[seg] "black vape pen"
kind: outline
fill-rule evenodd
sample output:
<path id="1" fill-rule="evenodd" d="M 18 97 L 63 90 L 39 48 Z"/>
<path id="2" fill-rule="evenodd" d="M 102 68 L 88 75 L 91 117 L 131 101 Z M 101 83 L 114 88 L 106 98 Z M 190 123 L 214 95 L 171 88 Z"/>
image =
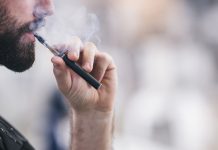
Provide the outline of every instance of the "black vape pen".
<path id="1" fill-rule="evenodd" d="M 102 84 L 98 81 L 91 75 L 88 73 L 83 69 L 76 63 L 73 61 L 72 61 L 68 58 L 66 53 L 61 53 L 55 49 L 50 46 L 43 38 L 36 33 L 34 33 L 34 35 L 38 40 L 38 41 L 51 51 L 54 55 L 61 57 L 62 57 L 62 58 L 68 67 L 69 67 L 80 76 L 91 85 L 96 89 L 98 90 L 101 86 Z"/>

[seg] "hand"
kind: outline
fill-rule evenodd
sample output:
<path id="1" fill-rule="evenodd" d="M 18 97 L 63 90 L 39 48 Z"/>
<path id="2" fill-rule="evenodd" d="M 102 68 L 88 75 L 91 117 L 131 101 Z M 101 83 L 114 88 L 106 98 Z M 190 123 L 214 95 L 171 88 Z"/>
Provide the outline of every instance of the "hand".
<path id="1" fill-rule="evenodd" d="M 79 76 L 72 70 L 66 66 L 62 58 L 56 56 L 52 58 L 52 60 L 54 67 L 54 74 L 56 78 L 58 86 L 61 91 L 69 101 L 72 107 L 76 112 L 80 112 L 94 110 L 104 112 L 112 112 L 114 103 L 116 87 L 117 85 L 116 68 L 111 57 L 108 54 L 98 51 L 96 47 L 93 43 L 88 42 L 83 45 L 83 44 L 79 38 L 72 38 L 72 40 L 67 43 L 63 45 L 57 46 L 57 50 L 68 50 L 68 58 L 73 61 L 77 62 L 80 66 L 88 72 L 99 81 L 103 84 L 101 88 L 97 90 L 87 83 L 84 79 Z"/>
<path id="2" fill-rule="evenodd" d="M 62 50 L 68 50 L 68 58 L 73 61 L 75 61 L 84 69 L 92 75 L 99 81 L 102 83 L 102 86 L 97 90 L 87 83 L 84 79 L 79 76 L 72 70 L 66 66 L 62 58 L 56 56 L 51 59 L 54 65 L 54 74 L 56 78 L 57 82 L 59 88 L 68 100 L 73 109 L 73 116 L 71 119 L 71 123 L 72 127 L 71 130 L 72 134 L 71 149 L 74 150 L 110 150 L 112 146 L 113 115 L 113 108 L 117 83 L 117 77 L 116 68 L 111 57 L 107 54 L 98 51 L 96 47 L 93 43 L 88 42 L 83 45 L 79 38 L 72 38 L 72 40 L 66 44 L 57 47 L 57 49 Z"/>

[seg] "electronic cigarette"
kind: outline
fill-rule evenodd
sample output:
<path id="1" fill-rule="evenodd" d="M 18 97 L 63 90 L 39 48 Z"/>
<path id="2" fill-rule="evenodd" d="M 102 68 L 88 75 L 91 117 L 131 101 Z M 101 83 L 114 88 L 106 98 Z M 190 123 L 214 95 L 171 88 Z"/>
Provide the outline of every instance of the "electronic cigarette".
<path id="1" fill-rule="evenodd" d="M 64 53 L 62 53 L 53 48 L 40 36 L 36 33 L 34 33 L 34 35 L 40 43 L 50 50 L 53 54 L 60 57 L 64 60 L 65 64 L 75 72 L 97 90 L 100 88 L 102 84 L 93 77 L 93 76 L 88 73 L 75 62 L 70 60 L 67 56 L 66 52 Z"/>

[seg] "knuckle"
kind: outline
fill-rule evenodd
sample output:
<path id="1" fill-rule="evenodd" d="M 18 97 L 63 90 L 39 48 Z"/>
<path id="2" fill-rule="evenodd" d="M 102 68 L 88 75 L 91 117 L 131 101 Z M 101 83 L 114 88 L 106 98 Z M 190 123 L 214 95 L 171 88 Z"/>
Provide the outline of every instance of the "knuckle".
<path id="1" fill-rule="evenodd" d="M 102 52 L 100 54 L 101 59 L 102 59 L 108 62 L 112 62 L 113 59 L 112 58 L 108 53 Z"/>
<path id="2" fill-rule="evenodd" d="M 97 50 L 97 48 L 95 44 L 91 42 L 86 42 L 85 44 L 85 48 L 91 50 Z"/>

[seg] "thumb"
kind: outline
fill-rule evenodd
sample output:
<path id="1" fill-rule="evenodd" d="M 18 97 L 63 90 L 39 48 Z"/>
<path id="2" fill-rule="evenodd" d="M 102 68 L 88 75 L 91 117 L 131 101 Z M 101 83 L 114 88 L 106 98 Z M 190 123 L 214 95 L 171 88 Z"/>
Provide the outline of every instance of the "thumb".
<path id="1" fill-rule="evenodd" d="M 65 64 L 65 63 L 62 58 L 58 57 L 59 56 L 54 56 L 51 60 L 53 64 L 53 71 L 59 88 L 64 94 L 68 94 L 66 93 L 68 92 L 70 88 L 72 83 L 70 71 L 69 70 Z"/>

